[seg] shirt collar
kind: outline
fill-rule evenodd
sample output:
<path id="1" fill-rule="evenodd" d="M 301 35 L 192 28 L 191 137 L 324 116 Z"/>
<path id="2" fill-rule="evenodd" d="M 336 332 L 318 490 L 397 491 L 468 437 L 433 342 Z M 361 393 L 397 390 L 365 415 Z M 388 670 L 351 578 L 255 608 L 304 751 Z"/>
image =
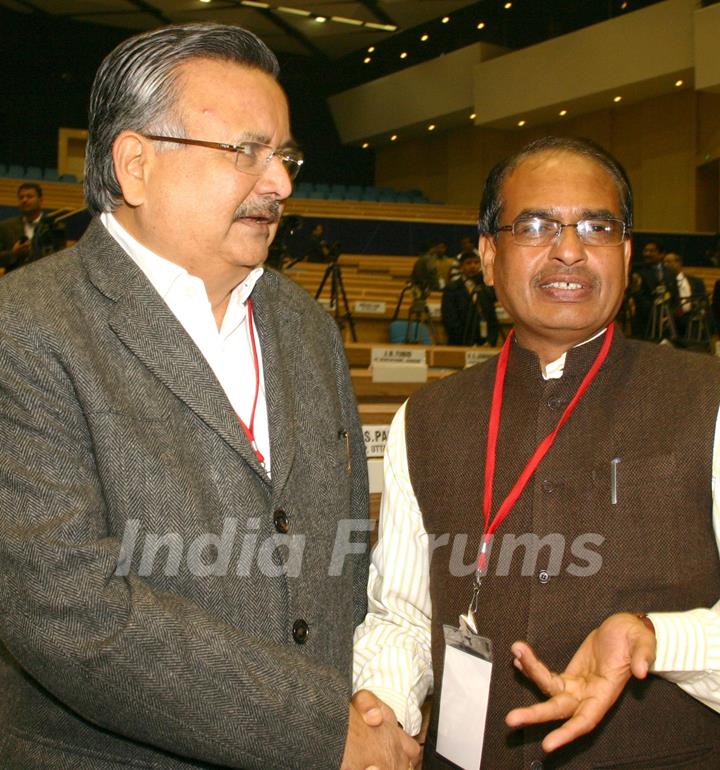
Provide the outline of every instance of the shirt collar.
<path id="1" fill-rule="evenodd" d="M 190 275 L 186 269 L 158 255 L 136 240 L 120 223 L 111 212 L 103 212 L 100 216 L 100 220 L 107 230 L 142 271 L 159 294 L 165 301 L 176 282 L 185 280 L 202 281 L 199 277 Z M 258 267 L 252 270 L 243 282 L 236 286 L 231 295 L 231 304 L 244 304 L 252 292 L 255 285 L 264 272 L 264 268 Z"/>
<path id="2" fill-rule="evenodd" d="M 542 368 L 542 375 L 545 380 L 559 379 L 563 376 L 567 353 L 566 351 L 557 359 L 551 362 Z M 591 337 L 572 347 L 578 348 L 596 339 L 606 332 L 606 326 Z"/>

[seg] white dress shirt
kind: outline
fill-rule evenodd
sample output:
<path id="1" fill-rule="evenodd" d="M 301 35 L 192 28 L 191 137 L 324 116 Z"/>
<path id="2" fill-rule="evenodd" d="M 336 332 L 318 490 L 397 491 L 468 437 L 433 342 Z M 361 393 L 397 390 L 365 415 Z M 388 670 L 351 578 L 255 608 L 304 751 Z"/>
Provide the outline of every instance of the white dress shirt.
<path id="1" fill-rule="evenodd" d="M 677 273 L 677 284 L 680 301 L 680 305 L 684 312 L 687 312 L 690 308 L 690 298 L 692 295 L 692 289 L 689 281 L 683 272 Z"/>
<path id="2" fill-rule="evenodd" d="M 25 237 L 30 241 L 32 241 L 36 227 L 42 217 L 42 210 L 33 221 L 29 221 L 23 217 L 23 225 Z"/>
<path id="3" fill-rule="evenodd" d="M 247 301 L 257 281 L 263 273 L 263 268 L 256 268 L 232 291 L 226 311 L 219 331 L 204 282 L 178 265 L 153 253 L 128 233 L 111 213 L 103 213 L 99 218 L 110 234 L 128 254 L 143 272 L 197 346 L 216 376 L 236 414 L 249 427 L 256 390 L 255 363 L 250 339 L 247 309 Z M 263 456 L 265 470 L 270 476 L 270 444 L 261 347 L 255 326 L 255 338 L 260 380 L 254 424 L 254 435 L 258 449 Z"/>
<path id="4" fill-rule="evenodd" d="M 432 612 L 429 583 L 428 536 L 409 476 L 405 435 L 405 407 L 404 403 L 393 419 L 384 456 L 384 490 L 381 502 L 378 543 L 373 552 L 368 585 L 368 614 L 355 633 L 353 690 L 366 689 L 373 691 L 394 710 L 397 718 L 410 735 L 418 734 L 421 724 L 420 707 L 432 687 L 431 634 Z M 711 609 L 696 609 L 685 612 L 648 613 L 657 636 L 657 655 L 652 671 L 676 683 L 694 697 L 720 713 L 720 604 L 719 600 Z M 716 422 L 712 464 L 713 526 L 717 545 L 720 553 L 720 411 Z M 565 359 L 564 355 L 544 368 L 545 380 L 562 377 Z"/>

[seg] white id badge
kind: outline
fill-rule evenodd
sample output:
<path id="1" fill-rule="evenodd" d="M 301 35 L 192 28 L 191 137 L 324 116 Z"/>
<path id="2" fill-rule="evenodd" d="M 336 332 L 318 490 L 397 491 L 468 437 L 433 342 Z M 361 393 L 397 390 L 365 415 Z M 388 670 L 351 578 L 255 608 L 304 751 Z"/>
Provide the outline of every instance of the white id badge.
<path id="1" fill-rule="evenodd" d="M 490 640 L 466 630 L 462 630 L 444 624 L 445 647 L 443 676 L 441 685 L 438 729 L 436 751 L 444 758 L 463 770 L 479 770 L 483 746 L 492 669 L 492 644 Z"/>

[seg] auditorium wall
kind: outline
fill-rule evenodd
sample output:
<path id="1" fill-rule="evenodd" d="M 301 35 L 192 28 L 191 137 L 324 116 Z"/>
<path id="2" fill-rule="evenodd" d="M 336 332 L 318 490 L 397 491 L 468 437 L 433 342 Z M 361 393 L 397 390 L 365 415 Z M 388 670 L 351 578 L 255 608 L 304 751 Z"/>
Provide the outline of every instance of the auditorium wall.
<path id="1" fill-rule="evenodd" d="M 378 148 L 376 155 L 376 184 L 401 188 L 420 188 L 430 199 L 472 206 L 479 202 L 482 182 L 494 163 L 532 139 L 548 134 L 584 136 L 599 142 L 619 158 L 628 171 L 636 196 L 636 228 L 640 230 L 689 232 L 720 229 L 717 201 L 717 159 L 720 155 L 720 95 L 696 92 L 687 88 L 670 94 L 540 126 L 507 131 L 470 126 Z M 714 168 L 714 186 L 711 174 L 700 172 L 701 167 L 708 164 Z M 709 199 L 715 217 L 708 215 L 708 199 Z"/>

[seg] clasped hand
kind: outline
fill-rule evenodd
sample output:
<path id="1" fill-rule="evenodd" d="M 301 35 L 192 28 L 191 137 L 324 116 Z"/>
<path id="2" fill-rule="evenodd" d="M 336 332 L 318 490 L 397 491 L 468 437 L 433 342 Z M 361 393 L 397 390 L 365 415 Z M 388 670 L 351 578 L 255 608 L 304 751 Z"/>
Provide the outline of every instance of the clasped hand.
<path id="1" fill-rule="evenodd" d="M 368 690 L 360 690 L 354 695 L 349 708 L 349 723 L 347 740 L 340 770 L 409 770 L 419 763 L 421 752 L 418 743 L 405 733 L 398 723 L 393 710 Z"/>
<path id="2" fill-rule="evenodd" d="M 558 728 L 550 732 L 542 742 L 543 751 L 550 752 L 593 730 L 618 698 L 632 675 L 642 680 L 646 677 L 656 655 L 656 638 L 637 616 L 627 613 L 619 613 L 609 617 L 585 638 L 563 673 L 554 673 L 538 658 L 532 648 L 526 642 L 515 642 L 511 648 L 515 657 L 514 665 L 550 698 L 546 701 L 529 707 L 514 709 L 506 715 L 507 726 L 518 728 L 550 721 L 567 720 Z"/>

